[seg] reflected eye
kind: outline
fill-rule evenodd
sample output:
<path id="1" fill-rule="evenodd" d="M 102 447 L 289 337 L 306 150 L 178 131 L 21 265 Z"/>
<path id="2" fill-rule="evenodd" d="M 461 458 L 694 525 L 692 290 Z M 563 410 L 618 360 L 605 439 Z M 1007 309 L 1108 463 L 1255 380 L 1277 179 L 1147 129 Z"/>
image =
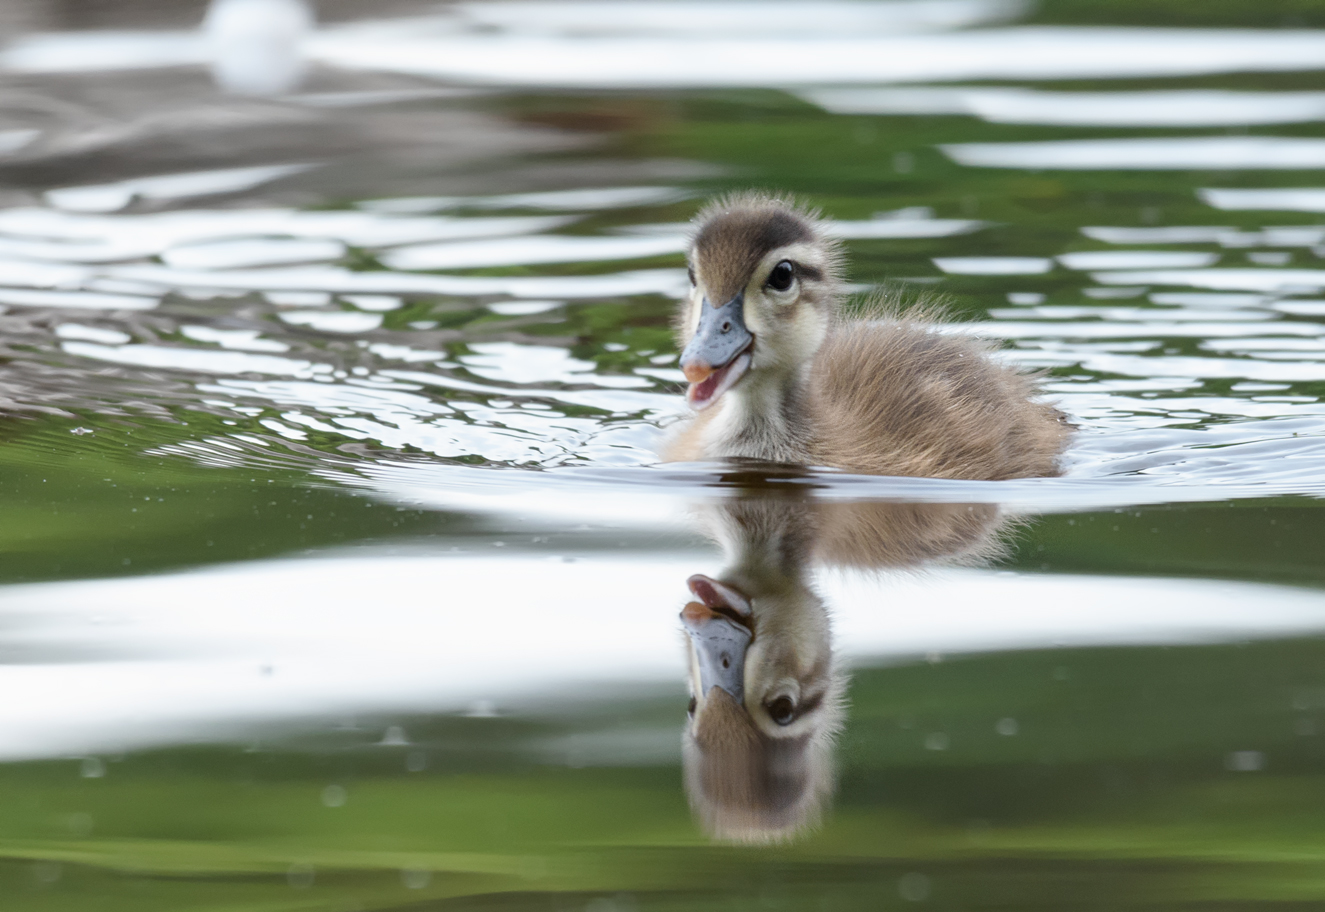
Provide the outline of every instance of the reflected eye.
<path id="1" fill-rule="evenodd" d="M 795 711 L 795 704 L 789 696 L 780 696 L 767 705 L 767 711 L 775 723 L 781 726 L 785 726 L 791 722 Z"/>
<path id="2" fill-rule="evenodd" d="M 784 260 L 780 262 L 771 270 L 765 286 L 777 291 L 785 291 L 790 288 L 795 276 L 795 269 L 792 263 Z"/>
<path id="3" fill-rule="evenodd" d="M 692 696 L 689 701 L 688 705 L 687 714 L 693 716 L 697 707 L 697 699 Z"/>

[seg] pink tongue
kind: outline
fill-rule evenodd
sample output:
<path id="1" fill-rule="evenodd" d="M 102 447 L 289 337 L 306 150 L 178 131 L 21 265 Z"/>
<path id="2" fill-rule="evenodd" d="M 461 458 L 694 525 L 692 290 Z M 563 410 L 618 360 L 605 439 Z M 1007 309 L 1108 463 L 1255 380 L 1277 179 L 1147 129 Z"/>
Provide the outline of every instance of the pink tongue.
<path id="1" fill-rule="evenodd" d="M 695 386 L 692 400 L 697 401 L 706 401 L 712 396 L 725 372 L 725 368 L 716 371 Z"/>
<path id="2" fill-rule="evenodd" d="M 703 602 L 707 608 L 725 607 L 724 600 L 720 597 L 715 589 L 707 580 L 699 579 L 692 579 L 689 584 L 693 594 Z"/>

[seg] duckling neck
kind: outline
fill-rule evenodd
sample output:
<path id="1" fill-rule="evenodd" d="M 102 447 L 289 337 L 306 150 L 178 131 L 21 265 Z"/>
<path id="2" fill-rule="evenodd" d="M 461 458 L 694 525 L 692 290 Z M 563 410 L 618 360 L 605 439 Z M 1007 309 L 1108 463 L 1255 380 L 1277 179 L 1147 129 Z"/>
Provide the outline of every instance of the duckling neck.
<path id="1" fill-rule="evenodd" d="M 730 582 L 751 598 L 798 589 L 807 589 L 808 563 L 817 531 L 817 516 L 807 503 L 799 499 L 791 501 L 753 496 L 733 500 L 714 508 L 715 523 L 711 526 L 724 552 L 725 565 L 721 579 Z"/>
<path id="2" fill-rule="evenodd" d="M 753 372 L 726 394 L 718 405 L 721 410 L 712 424 L 709 439 L 711 456 L 721 458 L 747 458 L 789 464 L 804 464 L 808 462 L 811 419 L 807 405 L 808 391 L 808 371 L 804 369 L 782 376 L 762 376 Z"/>

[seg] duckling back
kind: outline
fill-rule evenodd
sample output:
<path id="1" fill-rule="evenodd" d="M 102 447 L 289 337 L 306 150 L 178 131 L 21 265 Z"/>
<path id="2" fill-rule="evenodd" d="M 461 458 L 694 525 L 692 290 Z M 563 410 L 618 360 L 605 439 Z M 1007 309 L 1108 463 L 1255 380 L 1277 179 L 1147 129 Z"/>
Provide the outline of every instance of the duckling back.
<path id="1" fill-rule="evenodd" d="M 833 328 L 810 366 L 807 413 L 813 423 L 811 448 L 813 463 L 873 474 L 991 480 L 1060 474 L 1057 460 L 1073 430 L 1061 412 L 1037 398 L 1035 378 L 995 362 L 990 346 L 967 337 L 943 332 L 925 320 L 896 319 L 841 321 Z"/>

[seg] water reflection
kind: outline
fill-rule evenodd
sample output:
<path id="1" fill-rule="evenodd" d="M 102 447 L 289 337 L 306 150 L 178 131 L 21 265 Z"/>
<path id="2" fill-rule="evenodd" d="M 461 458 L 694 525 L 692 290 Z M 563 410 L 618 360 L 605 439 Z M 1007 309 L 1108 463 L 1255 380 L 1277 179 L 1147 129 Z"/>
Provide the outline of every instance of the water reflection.
<path id="1" fill-rule="evenodd" d="M 992 505 L 889 503 L 820 503 L 807 498 L 752 491 L 698 510 L 707 533 L 723 547 L 724 567 L 714 576 L 695 574 L 686 581 L 694 599 L 680 613 L 688 638 L 690 701 L 683 751 L 686 789 L 702 828 L 717 839 L 757 843 L 788 839 L 819 821 L 834 791 L 834 739 L 843 725 L 847 674 L 833 651 L 829 606 L 812 580 L 816 567 L 846 567 L 854 570 L 915 569 L 937 562 L 977 562 L 996 554 L 1005 520 Z"/>

